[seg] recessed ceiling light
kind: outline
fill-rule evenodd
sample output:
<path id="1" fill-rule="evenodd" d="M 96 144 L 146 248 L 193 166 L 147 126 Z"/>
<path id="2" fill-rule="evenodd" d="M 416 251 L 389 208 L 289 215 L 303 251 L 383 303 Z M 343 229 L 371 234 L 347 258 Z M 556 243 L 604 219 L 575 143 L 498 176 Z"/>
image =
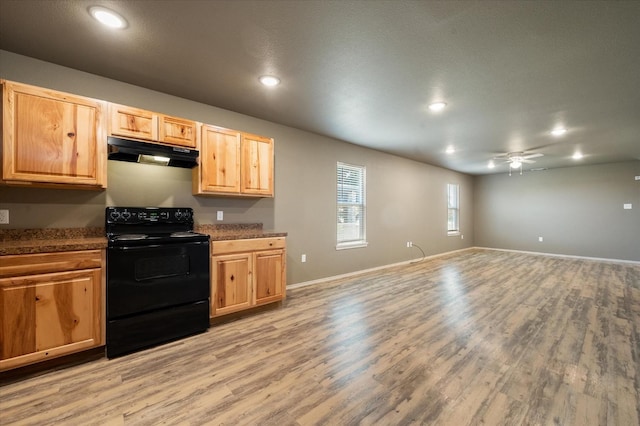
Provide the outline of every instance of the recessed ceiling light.
<path id="1" fill-rule="evenodd" d="M 552 135 L 558 137 L 564 135 L 567 131 L 567 129 L 563 127 L 558 127 L 554 129 L 551 132 Z"/>
<path id="2" fill-rule="evenodd" d="M 452 154 L 455 153 L 455 148 L 453 146 L 449 146 L 449 148 L 448 146 L 445 152 L 448 154 Z"/>
<path id="3" fill-rule="evenodd" d="M 435 112 L 437 112 L 442 110 L 448 105 L 444 102 L 434 102 L 436 103 L 432 103 L 429 105 L 429 109 Z"/>
<path id="4" fill-rule="evenodd" d="M 575 152 L 572 157 L 575 160 L 579 160 L 583 158 L 583 155 L 579 152 Z"/>
<path id="5" fill-rule="evenodd" d="M 276 86 L 280 84 L 280 79 L 274 76 L 266 75 L 259 77 L 259 81 L 264 85 L 270 87 Z"/>
<path id="6" fill-rule="evenodd" d="M 127 27 L 127 22 L 122 16 L 115 12 L 109 9 L 99 6 L 93 6 L 88 9 L 90 14 L 98 21 L 104 25 L 116 29 L 122 29 Z"/>

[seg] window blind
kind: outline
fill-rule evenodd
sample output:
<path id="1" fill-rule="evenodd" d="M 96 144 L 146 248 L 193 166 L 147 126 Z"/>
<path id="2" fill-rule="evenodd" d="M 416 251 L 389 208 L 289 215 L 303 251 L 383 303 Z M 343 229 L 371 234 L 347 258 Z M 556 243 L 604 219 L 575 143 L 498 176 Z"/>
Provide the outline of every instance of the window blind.
<path id="1" fill-rule="evenodd" d="M 361 245 L 366 243 L 365 228 L 366 221 L 365 192 L 365 187 L 366 173 L 365 167 L 346 164 L 339 162 L 337 164 L 337 238 L 338 248 L 353 245 Z"/>

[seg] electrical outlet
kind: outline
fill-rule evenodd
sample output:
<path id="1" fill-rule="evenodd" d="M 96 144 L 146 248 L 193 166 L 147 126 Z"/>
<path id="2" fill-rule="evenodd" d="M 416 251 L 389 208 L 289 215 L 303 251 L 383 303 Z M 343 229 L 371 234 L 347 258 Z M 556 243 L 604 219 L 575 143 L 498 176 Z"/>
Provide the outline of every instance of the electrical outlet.
<path id="1" fill-rule="evenodd" d="M 3 210 L 0 210 L 0 224 L 9 224 L 9 210 L 5 209 L 1 209 Z"/>
<path id="2" fill-rule="evenodd" d="M 632 210 L 632 204 L 630 203 L 625 203 L 624 205 L 623 203 L 623 208 L 626 209 L 630 210 L 631 208 Z"/>
<path id="3" fill-rule="evenodd" d="M 541 242 L 543 242 L 543 237 L 538 237 L 538 241 Z"/>
<path id="4" fill-rule="evenodd" d="M 223 219 L 223 211 L 217 211 L 217 219 L 218 221 L 222 221 Z"/>
<path id="5" fill-rule="evenodd" d="M 461 235 L 461 239 L 464 239 L 464 235 L 462 233 Z"/>
<path id="6" fill-rule="evenodd" d="M 413 243 L 410 241 L 409 240 L 406 244 L 406 247 L 409 248 L 413 246 Z"/>
<path id="7" fill-rule="evenodd" d="M 635 180 L 638 181 L 640 181 L 640 176 L 635 176 Z"/>
<path id="8" fill-rule="evenodd" d="M 304 263 L 305 263 L 307 259 L 306 254 L 302 254 L 301 257 L 301 262 Z"/>

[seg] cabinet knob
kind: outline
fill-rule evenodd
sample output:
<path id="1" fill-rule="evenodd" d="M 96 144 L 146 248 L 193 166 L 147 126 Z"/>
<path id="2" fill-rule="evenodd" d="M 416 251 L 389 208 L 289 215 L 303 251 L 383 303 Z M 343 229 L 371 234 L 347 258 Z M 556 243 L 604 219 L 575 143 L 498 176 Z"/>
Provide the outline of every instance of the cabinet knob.
<path id="1" fill-rule="evenodd" d="M 74 132 L 70 132 L 66 134 L 68 135 L 66 136 L 71 137 L 75 137 L 75 133 Z"/>

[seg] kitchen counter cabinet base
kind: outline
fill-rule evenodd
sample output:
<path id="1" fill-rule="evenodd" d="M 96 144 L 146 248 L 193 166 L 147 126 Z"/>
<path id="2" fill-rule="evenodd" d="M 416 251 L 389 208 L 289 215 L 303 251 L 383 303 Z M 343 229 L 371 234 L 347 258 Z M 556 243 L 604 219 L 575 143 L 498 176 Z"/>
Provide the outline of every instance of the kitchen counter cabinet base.
<path id="1" fill-rule="evenodd" d="M 94 251 L 30 255 L 3 256 L 0 268 L 0 331 L 0 371 L 6 370 L 100 346 L 103 342 L 102 328 L 104 313 L 102 305 L 103 295 L 103 255 L 99 249 Z M 26 272 L 31 267 L 38 273 Z"/>
<path id="2" fill-rule="evenodd" d="M 211 241 L 212 260 L 211 307 L 210 313 L 212 318 L 250 309 L 258 306 L 281 301 L 286 297 L 286 245 L 284 236 L 276 238 L 267 238 L 223 241 Z"/>

